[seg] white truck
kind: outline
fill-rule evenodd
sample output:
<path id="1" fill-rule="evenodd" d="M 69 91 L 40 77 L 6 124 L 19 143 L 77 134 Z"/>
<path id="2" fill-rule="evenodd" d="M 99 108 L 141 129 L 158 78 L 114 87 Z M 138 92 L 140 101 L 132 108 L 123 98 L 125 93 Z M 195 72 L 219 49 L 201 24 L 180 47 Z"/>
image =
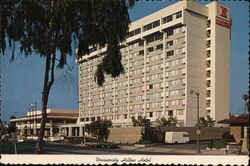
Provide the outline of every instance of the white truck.
<path id="1" fill-rule="evenodd" d="M 189 136 L 188 132 L 166 132 L 165 135 L 165 143 L 188 143 L 189 141 Z"/>

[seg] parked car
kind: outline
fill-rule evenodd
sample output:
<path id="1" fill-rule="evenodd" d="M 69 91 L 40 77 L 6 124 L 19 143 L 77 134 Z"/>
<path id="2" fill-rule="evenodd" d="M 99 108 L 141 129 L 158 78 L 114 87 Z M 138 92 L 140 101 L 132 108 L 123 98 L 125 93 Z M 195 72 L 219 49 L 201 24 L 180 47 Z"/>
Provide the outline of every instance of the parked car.
<path id="1" fill-rule="evenodd" d="M 105 148 L 109 149 L 114 148 L 119 148 L 118 144 L 110 142 L 101 142 L 103 143 L 98 143 L 96 147 L 99 148 Z"/>
<path id="2" fill-rule="evenodd" d="M 85 138 L 86 142 L 97 142 L 97 138 L 91 137 L 87 137 Z"/>

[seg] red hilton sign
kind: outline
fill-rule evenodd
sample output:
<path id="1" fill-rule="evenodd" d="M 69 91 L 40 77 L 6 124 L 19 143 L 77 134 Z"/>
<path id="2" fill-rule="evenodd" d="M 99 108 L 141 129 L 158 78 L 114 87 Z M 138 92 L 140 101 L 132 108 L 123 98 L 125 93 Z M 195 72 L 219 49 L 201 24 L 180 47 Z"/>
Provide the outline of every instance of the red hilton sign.
<path id="1" fill-rule="evenodd" d="M 221 18 L 217 17 L 216 18 L 216 24 L 218 24 L 219 25 L 227 28 L 230 29 L 232 24 L 231 21 L 225 20 Z"/>
<path id="2" fill-rule="evenodd" d="M 228 8 L 227 8 L 223 6 L 219 6 L 219 16 L 216 17 L 216 24 L 217 24 L 219 25 L 227 28 L 230 29 L 232 24 L 230 19 L 228 17 Z"/>
<path id="3" fill-rule="evenodd" d="M 222 6 L 220 6 L 220 12 L 221 10 L 220 15 L 221 17 L 228 18 L 227 16 L 228 10 L 226 7 Z"/>

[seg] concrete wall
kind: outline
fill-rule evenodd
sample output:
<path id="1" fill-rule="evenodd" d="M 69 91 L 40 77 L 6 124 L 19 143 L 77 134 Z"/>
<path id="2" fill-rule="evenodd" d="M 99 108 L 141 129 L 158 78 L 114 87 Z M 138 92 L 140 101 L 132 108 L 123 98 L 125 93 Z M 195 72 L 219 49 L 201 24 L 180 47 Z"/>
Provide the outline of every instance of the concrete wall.
<path id="1" fill-rule="evenodd" d="M 141 138 L 141 127 L 128 127 L 126 128 L 110 128 L 109 131 L 110 129 L 110 134 L 108 138 L 108 141 L 112 142 L 121 143 L 134 143 L 138 142 Z"/>
<path id="2" fill-rule="evenodd" d="M 240 142 L 242 129 L 241 126 L 230 126 L 230 134 L 231 134 L 235 137 L 235 141 L 238 142 Z"/>
<path id="3" fill-rule="evenodd" d="M 112 142 L 121 143 L 135 143 L 139 141 L 141 137 L 141 127 L 128 127 L 126 128 L 110 128 L 110 134 L 108 140 L 108 141 Z M 194 127 L 164 127 L 160 129 L 154 126 L 153 131 L 153 136 L 158 135 L 159 141 L 160 142 L 164 142 L 165 136 L 165 132 L 168 131 L 173 131 L 188 132 L 189 134 L 190 140 L 192 141 L 196 140 L 196 128 Z M 222 134 L 226 131 L 229 131 L 229 128 L 225 127 L 203 127 L 201 131 L 201 134 L 200 139 L 203 140 L 220 139 Z"/>
<path id="4" fill-rule="evenodd" d="M 197 121 L 197 98 L 195 94 L 191 95 L 190 94 L 191 89 L 196 91 L 198 90 L 200 95 L 199 100 L 199 113 L 200 117 L 205 116 L 206 108 L 206 51 L 206 28 L 207 24 L 206 17 L 197 14 L 189 11 L 184 11 L 184 22 L 187 26 L 187 52 L 186 59 L 187 57 L 186 72 L 186 99 L 185 126 L 190 127 L 195 125 Z"/>

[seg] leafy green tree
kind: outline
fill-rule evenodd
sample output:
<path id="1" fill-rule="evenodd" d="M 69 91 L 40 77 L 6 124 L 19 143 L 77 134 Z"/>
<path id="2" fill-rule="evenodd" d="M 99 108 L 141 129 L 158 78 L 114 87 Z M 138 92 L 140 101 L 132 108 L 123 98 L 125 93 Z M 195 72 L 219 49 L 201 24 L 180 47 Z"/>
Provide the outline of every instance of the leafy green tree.
<path id="1" fill-rule="evenodd" d="M 201 127 L 213 127 L 215 123 L 215 120 L 212 119 L 212 116 L 211 118 L 208 114 L 206 118 L 204 117 L 200 117 L 199 122 Z"/>
<path id="2" fill-rule="evenodd" d="M 229 131 L 228 133 L 227 131 L 223 133 L 221 137 L 223 137 L 221 138 L 227 142 L 235 142 L 235 138 L 233 134 L 232 136 Z"/>
<path id="3" fill-rule="evenodd" d="M 171 126 L 172 127 L 177 125 L 177 119 L 176 118 L 171 116 L 171 118 L 170 116 L 167 120 L 165 117 L 161 117 L 156 119 L 157 126 L 162 127 L 170 127 Z"/>
<path id="4" fill-rule="evenodd" d="M 11 122 L 8 124 L 7 133 L 10 134 L 12 132 L 16 132 L 17 131 L 16 124 L 15 122 Z M 15 119 L 16 118 L 13 114 L 12 116 L 11 114 L 10 119 Z"/>
<path id="5" fill-rule="evenodd" d="M 1 136 L 6 133 L 7 127 L 6 129 L 6 125 L 2 122 L 4 121 L 0 120 L 0 136 Z"/>
<path id="6" fill-rule="evenodd" d="M 145 118 L 147 117 L 138 116 L 137 120 L 133 115 L 131 118 L 134 128 L 135 127 L 139 126 L 142 127 L 141 134 L 142 134 L 142 138 L 141 141 L 145 141 L 149 139 L 148 136 L 149 138 L 149 129 L 151 125 L 150 119 Z"/>
<path id="7" fill-rule="evenodd" d="M 62 68 L 67 64 L 67 55 L 73 55 L 75 48 L 78 48 L 76 59 L 80 58 L 90 52 L 89 47 L 107 46 L 107 53 L 103 58 L 102 62 L 97 66 L 97 70 L 95 76 L 97 84 L 102 86 L 105 80 L 104 73 L 116 77 L 123 73 L 124 69 L 121 62 L 121 54 L 119 48 L 119 44 L 124 41 L 128 34 L 128 26 L 130 22 L 128 12 L 128 8 L 133 6 L 135 0 L 59 0 L 42 0 L 38 1 L 32 0 L 1 0 L 0 3 L 0 53 L 3 53 L 8 45 L 12 50 L 11 60 L 14 60 L 15 54 L 18 50 L 26 56 L 36 53 L 45 61 L 44 77 L 42 91 L 42 112 L 41 127 L 36 147 L 36 153 L 41 153 L 47 115 L 46 112 L 50 91 L 55 79 L 55 67 Z"/>
<path id="8" fill-rule="evenodd" d="M 91 133 L 96 137 L 97 137 L 97 140 L 102 142 L 107 140 L 108 139 L 109 133 L 110 133 L 108 128 L 112 127 L 112 124 L 111 120 L 99 120 L 99 119 L 96 121 L 92 121 L 90 124 L 86 125 L 86 127 L 87 131 Z"/>

